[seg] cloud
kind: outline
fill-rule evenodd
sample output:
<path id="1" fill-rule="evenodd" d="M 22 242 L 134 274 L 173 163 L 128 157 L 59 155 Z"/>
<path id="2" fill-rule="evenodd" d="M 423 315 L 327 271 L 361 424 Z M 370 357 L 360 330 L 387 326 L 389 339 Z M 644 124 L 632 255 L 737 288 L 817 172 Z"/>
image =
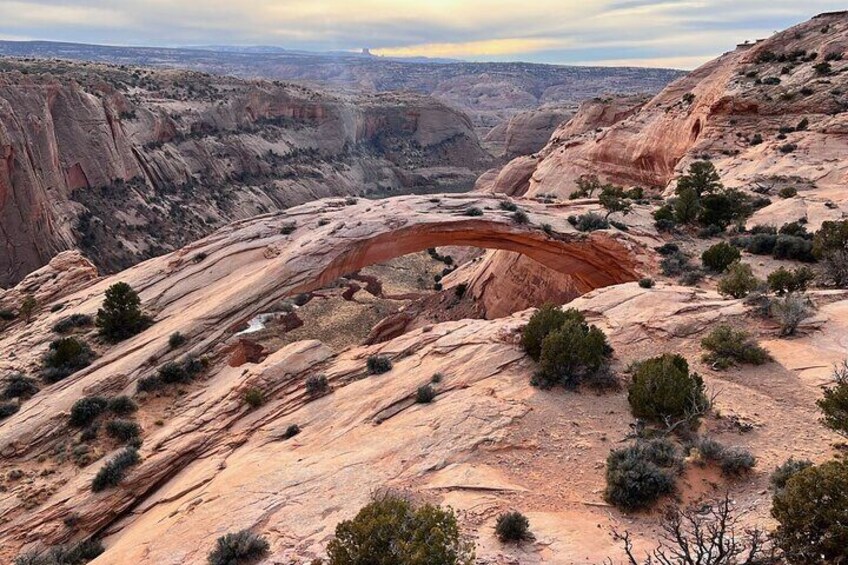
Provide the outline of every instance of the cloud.
<path id="1" fill-rule="evenodd" d="M 378 53 L 394 55 L 418 55 L 486 60 L 524 60 L 540 62 L 605 64 L 623 60 L 637 65 L 692 67 L 732 48 L 737 42 L 767 36 L 772 32 L 802 21 L 819 12 L 841 9 L 841 2 L 830 0 L 665 0 L 301 0 L 180 0 L 0 0 L 0 36 L 125 45 L 161 45 L 268 44 L 297 49 L 346 50 L 368 47 Z"/>

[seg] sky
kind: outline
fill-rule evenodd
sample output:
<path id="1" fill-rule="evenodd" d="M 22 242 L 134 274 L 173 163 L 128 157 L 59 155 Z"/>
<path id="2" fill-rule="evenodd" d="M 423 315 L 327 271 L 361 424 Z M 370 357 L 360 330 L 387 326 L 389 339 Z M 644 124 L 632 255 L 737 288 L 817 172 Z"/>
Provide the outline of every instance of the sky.
<path id="1" fill-rule="evenodd" d="M 522 61 L 560 64 L 625 65 L 692 69 L 744 41 L 757 39 L 805 20 L 818 13 L 846 8 L 845 2 L 823 0 L 329 0 L 0 0 L 0 40 L 48 40 L 117 45 L 158 46 L 236 45 L 266 45 L 317 51 L 370 49 L 378 55 L 443 57 L 479 61 Z"/>

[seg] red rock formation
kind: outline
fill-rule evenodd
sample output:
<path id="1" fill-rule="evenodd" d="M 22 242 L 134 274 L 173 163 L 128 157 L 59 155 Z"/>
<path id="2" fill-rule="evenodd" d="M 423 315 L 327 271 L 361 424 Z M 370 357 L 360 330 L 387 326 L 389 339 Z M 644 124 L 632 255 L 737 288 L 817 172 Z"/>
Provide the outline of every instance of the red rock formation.
<path id="1" fill-rule="evenodd" d="M 15 62 L 20 69 L 34 71 L 26 76 L 16 71 L 0 73 L 0 286 L 14 283 L 60 251 L 79 246 L 105 272 L 115 271 L 200 237 L 223 223 L 322 197 L 406 187 L 425 180 L 430 185 L 466 183 L 470 184 L 489 159 L 478 143 L 469 119 L 430 98 L 408 94 L 343 97 L 280 83 L 247 82 L 178 71 L 132 71 L 109 66 L 72 64 Z M 55 64 L 57 76 L 36 73 Z"/>

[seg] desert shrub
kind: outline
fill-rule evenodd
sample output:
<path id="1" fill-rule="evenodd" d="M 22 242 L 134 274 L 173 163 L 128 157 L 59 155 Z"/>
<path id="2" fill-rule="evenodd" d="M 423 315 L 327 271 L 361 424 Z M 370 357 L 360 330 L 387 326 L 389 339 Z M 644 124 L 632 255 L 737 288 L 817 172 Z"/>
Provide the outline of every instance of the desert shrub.
<path id="1" fill-rule="evenodd" d="M 107 410 L 114 414 L 124 416 L 134 413 L 138 409 L 138 405 L 129 397 L 125 395 L 110 398 L 107 405 Z"/>
<path id="2" fill-rule="evenodd" d="M 295 232 L 297 228 L 296 222 L 290 222 L 282 225 L 280 231 L 282 235 L 289 235 Z"/>
<path id="3" fill-rule="evenodd" d="M 703 360 L 717 369 L 722 370 L 738 364 L 744 363 L 756 365 L 761 365 L 771 360 L 769 354 L 752 340 L 746 331 L 736 330 L 726 325 L 720 325 L 711 331 L 709 335 L 702 339 L 701 346 L 708 351 L 704 355 Z"/>
<path id="4" fill-rule="evenodd" d="M 656 210 L 655 210 L 652 215 L 655 221 L 655 226 L 658 231 L 665 231 L 667 232 L 674 231 L 677 223 L 676 219 L 675 208 L 670 204 L 665 204 Z"/>
<path id="5" fill-rule="evenodd" d="M 529 354 L 535 353 L 537 341 L 541 337 L 541 348 L 539 356 L 540 367 L 532 382 L 546 389 L 557 384 L 568 387 L 584 383 L 591 384 L 597 378 L 605 382 L 612 350 L 603 332 L 595 326 L 587 324 L 584 317 L 579 311 L 572 309 L 555 314 L 543 308 L 536 313 L 524 331 L 522 342 Z"/>
<path id="6" fill-rule="evenodd" d="M 521 513 L 516 511 L 502 513 L 496 519 L 495 534 L 502 543 L 512 542 L 517 543 L 522 541 L 531 539 L 532 535 L 529 529 L 529 520 Z"/>
<path id="7" fill-rule="evenodd" d="M 371 502 L 361 509 L 353 519 L 344 521 L 337 525 L 334 537 L 327 546 L 329 565 L 361 565 L 373 563 L 415 565 L 471 565 L 474 561 L 474 545 L 462 539 L 456 517 L 452 510 L 430 505 L 415 506 L 401 497 L 389 495 L 378 495 Z"/>
<path id="8" fill-rule="evenodd" d="M 788 460 L 774 470 L 770 477 L 770 484 L 775 491 L 782 491 L 791 477 L 803 470 L 813 466 L 812 461 L 805 459 L 797 460 L 793 458 L 789 458 Z"/>
<path id="9" fill-rule="evenodd" d="M 326 393 L 329 389 L 328 378 L 324 375 L 312 375 L 306 378 L 305 384 L 307 393 L 311 396 L 318 396 Z"/>
<path id="10" fill-rule="evenodd" d="M 94 477 L 91 487 L 93 492 L 99 492 L 107 488 L 117 486 L 123 479 L 126 475 L 130 467 L 138 464 L 141 460 L 137 449 L 133 447 L 126 447 L 120 451 L 103 466 Z"/>
<path id="11" fill-rule="evenodd" d="M 118 441 L 126 443 L 138 438 L 141 434 L 141 428 L 136 422 L 124 419 L 114 419 L 107 422 L 105 429 L 108 436 Z"/>
<path id="12" fill-rule="evenodd" d="M 249 563 L 257 560 L 266 555 L 270 548 L 269 543 L 263 538 L 246 529 L 235 533 L 229 533 L 218 538 L 214 549 L 209 553 L 207 561 L 209 565 L 237 565 Z"/>
<path id="13" fill-rule="evenodd" d="M 518 210 L 518 206 L 513 202 L 506 200 L 502 200 L 499 204 L 500 209 L 508 211 L 514 212 Z"/>
<path id="14" fill-rule="evenodd" d="M 690 373 L 688 362 L 682 356 L 675 354 L 665 354 L 640 362 L 636 367 L 632 381 L 628 389 L 628 401 L 634 416 L 648 420 L 661 422 L 686 418 L 695 418 L 706 410 L 709 405 L 703 381 L 697 373 Z"/>
<path id="15" fill-rule="evenodd" d="M 633 511 L 651 506 L 661 497 L 671 494 L 675 491 L 675 476 L 681 466 L 681 459 L 676 446 L 666 438 L 648 441 L 641 441 L 631 446 L 611 451 L 607 459 L 605 499 L 611 504 L 625 511 Z"/>
<path id="16" fill-rule="evenodd" d="M 573 225 L 578 231 L 585 232 L 607 229 L 609 228 L 609 222 L 604 217 L 594 213 L 590 212 L 576 217 Z"/>
<path id="17" fill-rule="evenodd" d="M 283 437 L 284 440 L 290 439 L 294 437 L 300 433 L 301 429 L 299 425 L 295 424 L 290 424 L 284 432 Z"/>
<path id="18" fill-rule="evenodd" d="M 711 271 L 718 273 L 722 273 L 732 264 L 740 259 L 741 255 L 739 251 L 733 246 L 725 242 L 720 242 L 712 246 L 702 253 L 701 259 L 704 266 Z"/>
<path id="19" fill-rule="evenodd" d="M 791 143 L 787 143 L 782 145 L 781 145 L 779 149 L 783 154 L 788 154 L 794 152 L 797 148 L 797 144 Z"/>
<path id="20" fill-rule="evenodd" d="M 685 272 L 681 274 L 679 278 L 679 282 L 684 285 L 691 286 L 696 285 L 702 281 L 704 276 L 703 272 L 699 269 L 695 268 Z"/>
<path id="21" fill-rule="evenodd" d="M 767 280 L 770 290 L 780 295 L 800 291 L 805 291 L 809 283 L 815 279 L 815 275 L 813 271 L 807 267 L 803 267 L 790 271 L 781 266 L 781 267 L 769 274 Z"/>
<path id="22" fill-rule="evenodd" d="M 530 218 L 526 212 L 522 210 L 516 210 L 512 215 L 512 220 L 516 223 L 522 225 L 530 223 Z"/>
<path id="23" fill-rule="evenodd" d="M 431 381 L 433 384 L 437 384 L 441 382 L 444 378 L 444 375 L 440 372 L 439 372 L 432 374 Z"/>
<path id="24" fill-rule="evenodd" d="M 639 283 L 638 283 L 641 288 L 649 289 L 653 287 L 654 287 L 654 283 L 653 279 L 649 278 L 646 277 L 639 280 Z"/>
<path id="25" fill-rule="evenodd" d="M 791 186 L 787 186 L 780 189 L 778 193 L 778 196 L 785 199 L 793 197 L 797 195 L 797 189 Z"/>
<path id="26" fill-rule="evenodd" d="M 748 473 L 753 469 L 756 464 L 756 458 L 745 448 L 733 446 L 725 449 L 718 463 L 721 470 L 724 475 L 732 477 L 738 477 Z"/>
<path id="27" fill-rule="evenodd" d="M 39 389 L 35 380 L 18 373 L 12 373 L 6 380 L 3 387 L 2 398 L 8 400 L 15 398 L 28 399 L 37 393 Z"/>
<path id="28" fill-rule="evenodd" d="M 34 296 L 28 293 L 23 299 L 19 308 L 18 311 L 19 316 L 21 317 L 28 323 L 30 322 L 34 313 L 38 306 L 38 304 Z"/>
<path id="29" fill-rule="evenodd" d="M 823 223 L 821 228 L 814 236 L 812 252 L 823 264 L 824 274 L 829 281 L 841 288 L 848 287 L 848 220 L 842 221 L 828 221 Z"/>
<path id="30" fill-rule="evenodd" d="M 464 215 L 472 217 L 478 217 L 483 216 L 483 212 L 480 208 L 476 207 L 469 207 L 464 211 Z"/>
<path id="31" fill-rule="evenodd" d="M 822 420 L 824 425 L 842 435 L 848 437 L 848 361 L 843 361 L 841 365 L 836 367 L 833 372 L 834 384 L 825 388 L 823 397 L 816 402 L 823 415 Z"/>
<path id="32" fill-rule="evenodd" d="M 454 289 L 455 296 L 460 299 L 463 298 L 468 288 L 468 284 L 466 283 L 459 283 Z"/>
<path id="33" fill-rule="evenodd" d="M 53 332 L 62 334 L 67 333 L 76 328 L 87 327 L 93 325 L 94 322 L 91 316 L 77 313 L 64 318 L 55 324 L 52 328 Z"/>
<path id="34" fill-rule="evenodd" d="M 101 414 L 106 410 L 108 404 L 108 400 L 101 396 L 89 396 L 77 400 L 71 407 L 69 425 L 76 427 L 84 427 L 89 425 Z"/>
<path id="35" fill-rule="evenodd" d="M 83 565 L 93 560 L 102 554 L 105 550 L 101 542 L 92 540 L 85 540 L 73 544 L 54 547 L 42 553 L 30 552 L 17 557 L 13 565 Z"/>
<path id="36" fill-rule="evenodd" d="M 173 332 L 169 337 L 169 341 L 168 341 L 170 349 L 175 349 L 181 346 L 187 342 L 187 338 L 179 332 Z"/>
<path id="37" fill-rule="evenodd" d="M 393 367 L 392 361 L 388 357 L 376 355 L 372 355 L 367 358 L 366 364 L 369 373 L 373 375 L 383 374 L 390 371 Z"/>
<path id="38" fill-rule="evenodd" d="M 71 337 L 56 339 L 50 343 L 48 352 L 43 359 L 44 368 L 42 370 L 42 376 L 47 383 L 56 383 L 77 371 L 90 365 L 95 357 L 94 353 L 84 341 Z"/>
<path id="39" fill-rule="evenodd" d="M 663 274 L 671 277 L 678 276 L 690 270 L 689 257 L 682 252 L 678 251 L 664 256 L 660 263 L 660 267 Z"/>
<path id="40" fill-rule="evenodd" d="M 251 387 L 245 391 L 243 396 L 244 400 L 250 407 L 254 409 L 260 407 L 265 402 L 264 395 L 261 389 L 255 387 Z"/>
<path id="41" fill-rule="evenodd" d="M 629 192 L 625 191 L 623 187 L 612 185 L 605 185 L 599 196 L 599 203 L 603 206 L 606 211 L 605 218 L 609 218 L 612 213 L 620 213 L 625 216 L 632 210 L 632 203 L 630 199 Z"/>
<path id="42" fill-rule="evenodd" d="M 697 450 L 699 464 L 713 463 L 719 467 L 724 475 L 731 477 L 739 477 L 749 472 L 756 464 L 756 458 L 745 448 L 735 446 L 727 447 L 710 438 L 699 438 L 691 445 L 692 449 Z"/>
<path id="43" fill-rule="evenodd" d="M 726 296 L 730 296 L 736 299 L 743 298 L 762 285 L 762 282 L 754 276 L 751 266 L 749 264 L 736 261 L 727 268 L 725 273 L 720 280 L 717 287 L 719 293 Z"/>
<path id="44" fill-rule="evenodd" d="M 575 310 L 571 309 L 564 311 L 551 304 L 545 304 L 534 313 L 523 330 L 521 344 L 530 357 L 536 361 L 540 360 L 543 341 L 549 334 L 563 326 L 566 322 L 572 319 L 579 319 L 583 316 Z"/>
<path id="45" fill-rule="evenodd" d="M 118 342 L 138 334 L 152 324 L 152 319 L 143 313 L 140 307 L 141 301 L 136 292 L 126 283 L 120 282 L 110 286 L 107 290 L 103 304 L 96 317 L 96 323 L 102 336 L 113 342 Z"/>
<path id="46" fill-rule="evenodd" d="M 759 255 L 770 255 L 773 253 L 778 237 L 776 233 L 764 233 L 760 232 L 749 235 L 745 235 L 733 237 L 730 241 L 732 245 L 739 247 L 752 254 Z"/>
<path id="47" fill-rule="evenodd" d="M 428 385 L 423 385 L 417 389 L 416 396 L 416 403 L 426 404 L 431 402 L 435 399 L 436 395 L 436 391 L 431 385 L 427 384 Z"/>
<path id="48" fill-rule="evenodd" d="M 749 143 L 750 143 L 751 146 L 754 146 L 762 144 L 764 140 L 763 139 L 762 135 L 759 133 L 755 133 L 752 137 Z"/>
<path id="49" fill-rule="evenodd" d="M 772 514 L 779 524 L 774 534 L 777 543 L 792 563 L 815 564 L 835 564 L 848 562 L 848 460 L 829 462 L 798 471 L 787 480 L 785 487 L 775 493 L 773 499 Z"/>
<path id="50" fill-rule="evenodd" d="M 780 325 L 780 336 L 787 336 L 794 335 L 798 327 L 802 321 L 812 316 L 814 311 L 812 305 L 807 297 L 802 294 L 795 293 L 791 293 L 776 299 L 771 302 L 770 310 L 772 316 Z"/>
<path id="51" fill-rule="evenodd" d="M 186 384 L 192 381 L 196 376 L 202 372 L 204 366 L 202 361 L 190 356 L 179 362 L 169 362 L 159 367 L 156 374 L 139 379 L 137 387 L 140 392 L 151 392 L 173 384 Z"/>
<path id="52" fill-rule="evenodd" d="M 20 408 L 19 404 L 15 402 L 0 402 L 0 420 L 7 418 L 18 412 Z"/>
<path id="53" fill-rule="evenodd" d="M 668 256 L 673 255 L 681 251 L 678 244 L 672 242 L 668 242 L 654 249 L 661 255 L 664 256 Z"/>
<path id="54" fill-rule="evenodd" d="M 775 259 L 779 259 L 794 260 L 806 262 L 811 262 L 815 261 L 815 257 L 812 252 L 813 250 L 813 242 L 806 238 L 791 235 L 779 234 L 776 239 L 772 254 Z"/>

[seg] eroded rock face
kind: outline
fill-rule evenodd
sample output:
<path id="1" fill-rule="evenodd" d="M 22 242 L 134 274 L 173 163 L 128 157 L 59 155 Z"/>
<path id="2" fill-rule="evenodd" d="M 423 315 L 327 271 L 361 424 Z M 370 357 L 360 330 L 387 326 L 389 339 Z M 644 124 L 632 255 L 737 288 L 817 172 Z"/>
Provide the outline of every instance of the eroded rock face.
<path id="1" fill-rule="evenodd" d="M 505 122 L 493 128 L 486 136 L 484 140 L 493 150 L 497 154 L 509 158 L 532 154 L 540 150 L 546 145 L 554 131 L 563 123 L 569 120 L 574 114 L 574 109 L 565 107 L 544 107 L 536 110 L 527 111 L 518 113 Z"/>
<path id="2" fill-rule="evenodd" d="M 843 156 L 848 153 L 846 81 L 845 61 L 824 59 L 848 49 L 848 17 L 844 12 L 823 15 L 754 44 L 741 46 L 677 80 L 636 111 L 611 112 L 607 126 L 587 129 L 579 114 L 552 137 L 532 175 L 527 195 L 554 193 L 565 199 L 575 188 L 575 180 L 584 174 L 595 174 L 607 181 L 632 186 L 665 188 L 696 159 L 709 155 L 726 185 L 750 188 L 758 185 L 775 187 L 765 193 L 776 200 L 778 189 L 799 180 L 807 182 L 807 189 L 798 192 L 808 219 L 818 224 L 827 199 L 846 212 L 844 187 L 848 173 Z M 765 221 L 773 213 L 767 208 L 759 212 Z M 604 113 L 599 107 L 582 114 Z"/>
<path id="3" fill-rule="evenodd" d="M 72 63 L 11 61 L 0 80 L 0 286 L 14 283 L 61 251 L 79 246 L 103 272 L 112 272 L 197 239 L 226 222 L 328 196 L 388 191 L 419 186 L 471 186 L 490 158 L 479 145 L 469 118 L 428 97 L 407 94 L 340 96 L 281 83 L 251 82 L 179 71 L 128 70 L 109 66 Z"/>
<path id="4" fill-rule="evenodd" d="M 0 308 L 12 310 L 20 306 L 25 297 L 32 296 L 39 305 L 54 303 L 88 285 L 98 277 L 98 272 L 94 265 L 77 250 L 62 252 L 52 258 L 47 265 L 31 273 L 14 287 L 8 290 L 0 290 Z"/>

